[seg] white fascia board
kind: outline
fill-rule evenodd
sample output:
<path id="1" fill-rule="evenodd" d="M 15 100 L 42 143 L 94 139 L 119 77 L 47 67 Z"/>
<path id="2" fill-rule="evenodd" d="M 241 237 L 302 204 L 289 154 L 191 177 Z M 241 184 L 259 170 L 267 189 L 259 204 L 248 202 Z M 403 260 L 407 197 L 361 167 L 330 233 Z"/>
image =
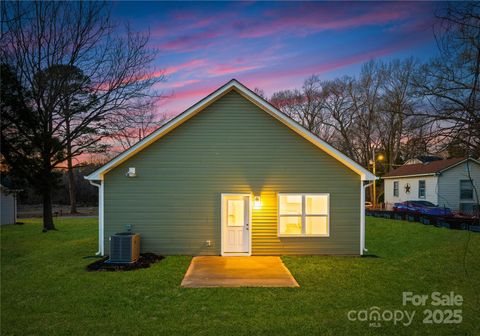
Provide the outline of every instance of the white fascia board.
<path id="1" fill-rule="evenodd" d="M 164 135 L 195 115 L 209 105 L 221 97 L 232 89 L 236 89 L 240 94 L 269 114 L 324 151 L 358 174 L 359 174 L 362 180 L 376 180 L 378 178 L 366 169 L 303 127 L 247 88 L 237 80 L 233 79 L 218 89 L 154 132 L 91 174 L 85 177 L 87 180 L 103 180 L 103 175 L 135 154 L 148 146 Z"/>

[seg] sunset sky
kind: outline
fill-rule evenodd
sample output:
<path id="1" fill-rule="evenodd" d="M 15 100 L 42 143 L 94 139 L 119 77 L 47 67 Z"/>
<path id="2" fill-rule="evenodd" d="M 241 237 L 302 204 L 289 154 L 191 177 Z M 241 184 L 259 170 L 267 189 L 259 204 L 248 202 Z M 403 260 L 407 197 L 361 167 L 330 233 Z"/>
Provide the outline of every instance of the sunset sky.
<path id="1" fill-rule="evenodd" d="M 325 79 L 346 75 L 358 75 L 361 64 L 373 58 L 390 59 L 413 56 L 423 61 L 437 53 L 432 28 L 436 4 L 428 2 L 249 2 L 117 2 L 113 4 L 113 16 L 121 22 L 128 20 L 136 31 L 150 30 L 152 46 L 160 51 L 154 66 L 165 71 L 168 81 L 158 87 L 171 97 L 164 100 L 159 107 L 159 111 L 173 117 L 233 77 L 252 88 L 259 87 L 269 95 L 278 90 L 300 87 L 306 77 L 316 74 Z"/>

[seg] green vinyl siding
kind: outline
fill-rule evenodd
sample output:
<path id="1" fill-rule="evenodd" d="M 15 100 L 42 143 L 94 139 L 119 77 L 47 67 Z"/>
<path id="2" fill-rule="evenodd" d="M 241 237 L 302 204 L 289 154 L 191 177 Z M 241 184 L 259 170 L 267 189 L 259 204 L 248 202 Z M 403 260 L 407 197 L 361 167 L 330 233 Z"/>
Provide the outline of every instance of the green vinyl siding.
<path id="1" fill-rule="evenodd" d="M 360 250 L 360 176 L 257 107 L 235 91 L 231 91 L 192 118 L 170 132 L 105 175 L 105 250 L 108 255 L 108 237 L 114 233 L 124 230 L 125 225 L 130 224 L 135 232 L 141 234 L 141 250 L 163 254 L 219 255 L 221 243 L 220 202 L 222 193 L 250 193 L 262 196 L 262 208 L 252 212 L 252 254 L 351 254 L 358 255 Z M 330 193 L 330 237 L 277 238 L 277 195 L 282 192 L 301 193 Z M 125 176 L 129 166 L 136 168 L 137 177 L 129 178 Z M 212 246 L 207 247 L 206 240 L 211 240 Z"/>

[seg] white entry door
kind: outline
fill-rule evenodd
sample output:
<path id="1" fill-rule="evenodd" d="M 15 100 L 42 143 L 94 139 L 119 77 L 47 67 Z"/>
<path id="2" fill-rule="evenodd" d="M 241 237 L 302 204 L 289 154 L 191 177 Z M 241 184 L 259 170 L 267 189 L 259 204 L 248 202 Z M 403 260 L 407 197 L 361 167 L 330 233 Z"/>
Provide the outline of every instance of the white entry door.
<path id="1" fill-rule="evenodd" d="M 250 201 L 250 195 L 246 194 L 222 194 L 222 254 L 243 255 L 250 254 Z"/>

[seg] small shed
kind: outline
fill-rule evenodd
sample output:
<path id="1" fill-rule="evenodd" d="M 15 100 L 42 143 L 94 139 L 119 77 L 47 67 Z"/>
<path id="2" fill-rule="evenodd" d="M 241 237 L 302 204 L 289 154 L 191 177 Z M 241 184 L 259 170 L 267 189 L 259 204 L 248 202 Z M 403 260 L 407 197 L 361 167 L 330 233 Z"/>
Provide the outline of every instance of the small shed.
<path id="1" fill-rule="evenodd" d="M 12 224 L 16 224 L 17 214 L 17 190 L 8 188 L 2 184 L 0 184 L 0 194 L 1 192 L 0 199 L 1 206 L 0 217 L 0 225 Z"/>

